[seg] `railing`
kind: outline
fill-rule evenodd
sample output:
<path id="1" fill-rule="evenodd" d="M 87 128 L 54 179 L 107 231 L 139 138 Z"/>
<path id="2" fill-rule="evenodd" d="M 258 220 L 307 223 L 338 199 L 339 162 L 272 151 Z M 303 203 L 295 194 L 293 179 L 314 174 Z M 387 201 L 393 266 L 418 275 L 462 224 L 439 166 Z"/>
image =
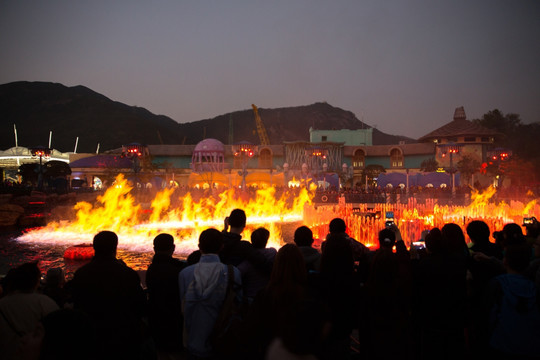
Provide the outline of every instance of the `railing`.
<path id="1" fill-rule="evenodd" d="M 364 203 L 381 204 L 406 204 L 410 203 L 425 204 L 431 202 L 435 202 L 439 205 L 453 205 L 466 206 L 470 204 L 471 200 L 470 194 L 466 193 L 457 193 L 453 195 L 450 193 L 442 193 L 434 194 L 426 193 L 402 194 L 398 193 L 366 194 L 352 194 L 344 193 L 345 203 L 360 204 Z M 320 192 L 314 197 L 313 202 L 320 205 L 329 204 L 338 204 L 341 194 L 334 192 L 325 193 Z M 526 204 L 535 199 L 525 196 L 513 198 L 498 196 L 496 194 L 488 201 L 494 203 L 499 203 L 504 202 L 508 204 L 517 201 Z"/>

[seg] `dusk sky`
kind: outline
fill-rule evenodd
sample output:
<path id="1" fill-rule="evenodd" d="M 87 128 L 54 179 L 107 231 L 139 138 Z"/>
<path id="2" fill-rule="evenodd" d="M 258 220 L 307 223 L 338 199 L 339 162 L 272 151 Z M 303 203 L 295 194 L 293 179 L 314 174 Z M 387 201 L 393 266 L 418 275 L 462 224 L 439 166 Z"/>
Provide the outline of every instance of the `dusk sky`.
<path id="1" fill-rule="evenodd" d="M 356 0 L 196 1 L 50 0 L 46 1 L 2 0 L 0 4 L 0 84 L 16 81 L 49 81 L 71 86 L 83 85 L 116 101 L 145 108 L 154 113 L 166 115 L 181 123 L 206 119 L 234 111 L 251 109 L 252 102 L 262 109 L 306 105 L 323 101 L 354 113 L 358 119 L 387 133 L 417 138 L 451 121 L 456 107 L 464 106 L 468 119 L 478 118 L 496 107 L 504 113 L 519 113 L 524 123 L 540 122 L 540 0 Z"/>

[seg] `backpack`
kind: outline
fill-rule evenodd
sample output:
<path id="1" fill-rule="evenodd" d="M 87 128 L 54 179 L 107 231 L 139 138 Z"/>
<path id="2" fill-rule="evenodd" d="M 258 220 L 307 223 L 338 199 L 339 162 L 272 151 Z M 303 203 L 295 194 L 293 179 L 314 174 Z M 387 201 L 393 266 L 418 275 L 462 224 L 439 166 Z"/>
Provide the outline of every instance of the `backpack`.
<path id="1" fill-rule="evenodd" d="M 491 329 L 490 346 L 506 354 L 516 354 L 530 356 L 540 356 L 540 344 L 537 339 L 540 339 L 540 310 L 538 300 L 538 291 L 533 282 L 521 275 L 504 274 L 499 276 L 494 279 L 494 283 L 496 287 L 495 302 L 490 315 Z"/>
<path id="2" fill-rule="evenodd" d="M 228 280 L 226 293 L 224 302 L 219 313 L 209 339 L 213 347 L 215 353 L 223 355 L 232 355 L 238 351 L 237 343 L 238 335 L 245 314 L 247 310 L 247 303 L 244 299 L 240 302 L 237 301 L 237 292 L 235 288 L 234 275 L 234 268 L 231 264 L 227 265 Z"/>

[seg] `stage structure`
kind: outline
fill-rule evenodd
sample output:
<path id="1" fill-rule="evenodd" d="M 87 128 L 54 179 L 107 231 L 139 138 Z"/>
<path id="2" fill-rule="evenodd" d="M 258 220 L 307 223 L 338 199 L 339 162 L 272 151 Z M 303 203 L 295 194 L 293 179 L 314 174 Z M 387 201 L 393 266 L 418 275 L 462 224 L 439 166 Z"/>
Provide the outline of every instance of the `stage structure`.
<path id="1" fill-rule="evenodd" d="M 315 143 L 305 142 L 285 142 L 285 163 L 287 163 L 290 171 L 301 171 L 303 164 L 307 164 L 310 171 L 314 174 L 322 170 L 330 172 L 339 172 L 343 163 L 343 155 L 344 143 L 326 142 Z"/>
<path id="2" fill-rule="evenodd" d="M 208 138 L 198 143 L 193 152 L 191 164 L 190 166 L 193 173 L 191 174 L 189 182 L 191 186 L 204 182 L 207 186 L 212 187 L 220 185 L 225 186 L 229 185 L 224 177 L 223 172 L 226 166 L 225 159 L 225 146 L 217 139 Z"/>

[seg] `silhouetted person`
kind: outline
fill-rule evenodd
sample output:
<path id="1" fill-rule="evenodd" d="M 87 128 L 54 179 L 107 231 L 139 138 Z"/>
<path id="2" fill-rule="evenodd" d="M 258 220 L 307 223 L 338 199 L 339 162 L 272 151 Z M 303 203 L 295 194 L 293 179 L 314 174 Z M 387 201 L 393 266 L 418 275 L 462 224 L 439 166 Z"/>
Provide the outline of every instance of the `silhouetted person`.
<path id="1" fill-rule="evenodd" d="M 502 259 L 502 249 L 495 244 L 490 242 L 490 230 L 488 225 L 483 221 L 479 220 L 475 220 L 470 222 L 467 226 L 466 231 L 473 244 L 470 248 L 473 252 L 481 252 L 488 256 L 493 256 Z"/>
<path id="2" fill-rule="evenodd" d="M 520 243 L 510 243 L 505 247 L 504 264 L 508 273 L 496 277 L 491 283 L 488 297 L 489 321 L 489 346 L 492 352 L 485 355 L 495 359 L 536 359 L 540 357 L 540 313 L 538 300 L 538 290 L 533 281 L 523 275 L 529 265 L 531 250 L 529 245 L 524 241 Z"/>
<path id="3" fill-rule="evenodd" d="M 197 358 L 211 358 L 214 354 L 213 346 L 209 340 L 225 298 L 228 282 L 228 267 L 220 261 L 218 254 L 223 247 L 223 234 L 215 229 L 206 229 L 200 235 L 198 244 L 201 255 L 199 262 L 183 269 L 179 275 L 180 296 L 182 300 L 182 306 L 184 318 L 184 344 L 190 356 Z M 233 266 L 235 283 L 241 286 L 241 275 L 239 270 Z"/>
<path id="4" fill-rule="evenodd" d="M 347 234 L 346 230 L 347 230 L 345 221 L 340 218 L 335 218 L 329 222 L 329 233 L 335 237 L 338 236 L 344 238 L 348 242 L 351 247 L 353 254 L 355 260 L 359 260 L 363 259 L 365 255 L 370 251 L 366 246 L 352 238 Z M 324 245 L 324 241 L 321 246 L 321 250 L 323 250 L 322 248 L 325 244 Z"/>
<path id="5" fill-rule="evenodd" d="M 307 280 L 307 273 L 302 256 L 297 246 L 293 244 L 285 244 L 278 252 L 274 261 L 274 265 L 269 283 L 256 297 L 246 321 L 245 335 L 241 340 L 245 342 L 244 348 L 249 348 L 247 359 L 264 359 L 268 347 L 272 344 L 271 352 L 291 353 L 297 355 L 321 354 L 323 347 L 322 325 L 324 321 L 324 314 L 319 302 L 308 287 Z"/>
<path id="6" fill-rule="evenodd" d="M 98 357 L 95 351 L 96 337 L 96 333 L 93 322 L 87 314 L 81 311 L 72 309 L 61 309 L 48 314 L 43 320 L 43 337 L 40 349 L 40 360 L 70 360 L 74 359 L 87 360 L 97 360 Z"/>
<path id="7" fill-rule="evenodd" d="M 242 274 L 243 293 L 251 301 L 254 299 L 258 291 L 265 287 L 270 278 L 270 274 L 265 273 L 253 266 L 251 262 L 247 260 L 245 260 L 237 266 Z M 266 257 L 267 261 L 273 263 L 277 250 L 273 248 L 268 248 L 266 247 L 270 234 L 268 230 L 262 227 L 255 230 L 251 235 L 251 242 L 255 252 L 259 253 Z"/>
<path id="8" fill-rule="evenodd" d="M 63 308 L 65 303 L 68 299 L 68 292 L 64 289 L 65 281 L 65 276 L 64 272 L 62 268 L 50 268 L 47 272 L 42 292 L 46 295 L 50 297 L 57 303 L 60 308 Z"/>
<path id="9" fill-rule="evenodd" d="M 312 247 L 314 240 L 312 231 L 306 226 L 300 226 L 295 230 L 294 237 L 294 242 L 298 247 L 303 256 L 308 272 L 313 271 L 320 271 L 321 254 L 318 250 Z"/>
<path id="10" fill-rule="evenodd" d="M 40 281 L 41 273 L 36 263 L 26 263 L 9 271 L 4 279 L 4 290 L 6 294 L 0 300 L 0 357 L 5 360 L 20 359 L 21 354 L 19 353 L 24 337 L 31 336 L 33 332 L 43 318 L 49 313 L 58 309 L 58 305 L 53 300 L 47 296 L 36 292 Z"/>
<path id="11" fill-rule="evenodd" d="M 527 276 L 533 281 L 534 281 L 537 288 L 540 288 L 540 234 L 533 243 L 532 245 L 534 252 L 534 257 L 531 262 L 526 272 L 526 276 Z"/>
<path id="12" fill-rule="evenodd" d="M 416 342 L 413 350 L 418 359 L 431 359 L 435 358 L 448 359 L 462 358 L 464 354 L 464 338 L 466 310 L 466 267 L 462 257 L 450 252 L 444 242 L 451 241 L 443 238 L 443 234 L 438 228 L 433 228 L 426 237 L 426 255 L 417 262 L 414 268 L 414 277 L 415 289 L 413 303 L 413 315 L 418 334 L 415 338 Z M 462 241 L 458 233 L 458 241 Z"/>
<path id="13" fill-rule="evenodd" d="M 484 313 L 486 288 L 492 279 L 496 276 L 502 273 L 502 269 L 498 261 L 483 261 L 474 255 L 480 253 L 487 256 L 502 260 L 502 249 L 496 244 L 489 242 L 490 230 L 488 225 L 484 222 L 480 220 L 473 220 L 467 226 L 466 231 L 472 243 L 470 249 L 473 256 L 468 258 L 468 266 L 471 276 L 469 283 L 470 295 L 470 307 L 469 342 L 472 353 L 476 356 L 480 356 L 483 352 L 483 345 L 487 331 L 484 325 L 485 321 L 482 315 Z"/>
<path id="14" fill-rule="evenodd" d="M 521 226 L 515 223 L 509 223 L 504 226 L 502 232 L 502 247 L 504 248 L 509 245 L 514 244 L 520 244 L 527 241 L 523 233 Z"/>
<path id="15" fill-rule="evenodd" d="M 186 263 L 172 257 L 175 249 L 174 238 L 169 234 L 163 233 L 156 236 L 153 242 L 155 254 L 150 265 L 146 273 L 146 281 L 148 293 L 149 315 L 149 320 L 151 332 L 157 347 L 158 351 L 168 353 L 181 351 L 182 347 L 182 332 L 183 320 L 181 312 L 181 302 L 179 293 L 178 276 L 179 272 L 186 266 Z"/>
<path id="16" fill-rule="evenodd" d="M 94 322 L 98 336 L 97 341 L 98 353 L 104 358 L 119 358 L 140 357 L 144 338 L 142 319 L 146 309 L 146 299 L 138 273 L 116 258 L 118 238 L 114 232 L 108 231 L 101 231 L 93 238 L 93 244 L 95 255 L 91 261 L 77 270 L 71 283 L 71 287 L 75 309 L 81 310 L 88 314 Z"/>
<path id="17" fill-rule="evenodd" d="M 247 260 L 251 262 L 254 267 L 267 274 L 270 274 L 272 267 L 272 261 L 270 261 L 262 254 L 255 251 L 251 243 L 245 240 L 242 240 L 242 234 L 246 226 L 246 215 L 244 210 L 235 208 L 225 220 L 225 228 L 223 232 L 223 247 L 219 254 L 220 260 L 225 264 L 230 264 L 237 267 L 242 261 Z"/>
<path id="18" fill-rule="evenodd" d="M 246 226 L 246 215 L 243 209 L 234 209 L 225 220 L 225 229 L 223 232 L 223 247 L 219 255 L 222 262 L 226 264 L 231 264 L 234 266 L 238 266 L 242 261 L 247 259 L 252 251 L 252 245 L 247 241 L 242 239 L 242 234 Z"/>
<path id="19" fill-rule="evenodd" d="M 335 358 L 340 359 L 347 358 L 350 351 L 350 335 L 357 322 L 359 309 L 363 306 L 359 300 L 359 280 L 355 273 L 353 249 L 349 238 L 341 232 L 332 232 L 326 237 L 325 244 L 322 248 L 320 272 L 314 276 L 318 281 L 318 289 L 321 299 L 327 308 L 329 315 L 330 329 L 323 356 L 329 359 Z"/>
<path id="20" fill-rule="evenodd" d="M 531 217 L 528 222 L 524 221 L 523 225 L 525 228 L 525 236 L 528 243 L 532 245 L 535 241 L 540 235 L 540 224 L 536 218 L 537 217 Z"/>
<path id="21" fill-rule="evenodd" d="M 411 294 L 410 273 L 410 263 L 403 254 L 394 253 L 393 248 L 396 243 L 396 231 L 386 228 L 378 232 L 379 248 L 372 257 L 370 265 L 369 275 L 365 285 L 366 304 L 363 308 L 364 315 L 360 324 L 360 335 L 366 342 L 367 352 L 370 359 L 398 359 L 407 358 L 410 354 L 410 298 Z M 387 339 L 392 339 L 390 345 Z"/>
<path id="22" fill-rule="evenodd" d="M 503 226 L 502 231 L 496 231 L 492 234 L 496 240 L 496 245 L 503 249 L 510 245 L 522 244 L 527 242 L 522 230 L 521 226 L 515 223 L 509 223 Z M 473 255 L 474 260 L 488 263 L 492 266 L 498 268 L 499 273 L 502 273 L 506 271 L 505 267 L 501 259 L 494 256 L 489 256 L 481 252 L 475 252 Z"/>
<path id="23" fill-rule="evenodd" d="M 433 258 L 432 268 L 424 272 L 425 279 L 424 284 L 429 287 L 424 290 L 432 296 L 439 299 L 439 303 L 432 303 L 428 308 L 433 310 L 433 315 L 426 311 L 427 321 L 424 325 L 422 344 L 423 355 L 426 359 L 441 353 L 439 348 L 445 349 L 444 356 L 449 359 L 462 358 L 465 353 L 465 330 L 467 311 L 467 266 L 469 259 L 469 252 L 462 229 L 457 224 L 449 223 L 443 226 L 441 230 L 442 238 L 442 258 L 437 257 Z M 432 279 L 433 283 L 429 284 L 427 279 Z"/>
<path id="24" fill-rule="evenodd" d="M 199 262 L 201 255 L 201 254 L 200 250 L 194 250 L 196 251 L 192 251 L 188 256 L 186 260 L 186 263 L 189 267 L 189 265 L 193 265 Z"/>

